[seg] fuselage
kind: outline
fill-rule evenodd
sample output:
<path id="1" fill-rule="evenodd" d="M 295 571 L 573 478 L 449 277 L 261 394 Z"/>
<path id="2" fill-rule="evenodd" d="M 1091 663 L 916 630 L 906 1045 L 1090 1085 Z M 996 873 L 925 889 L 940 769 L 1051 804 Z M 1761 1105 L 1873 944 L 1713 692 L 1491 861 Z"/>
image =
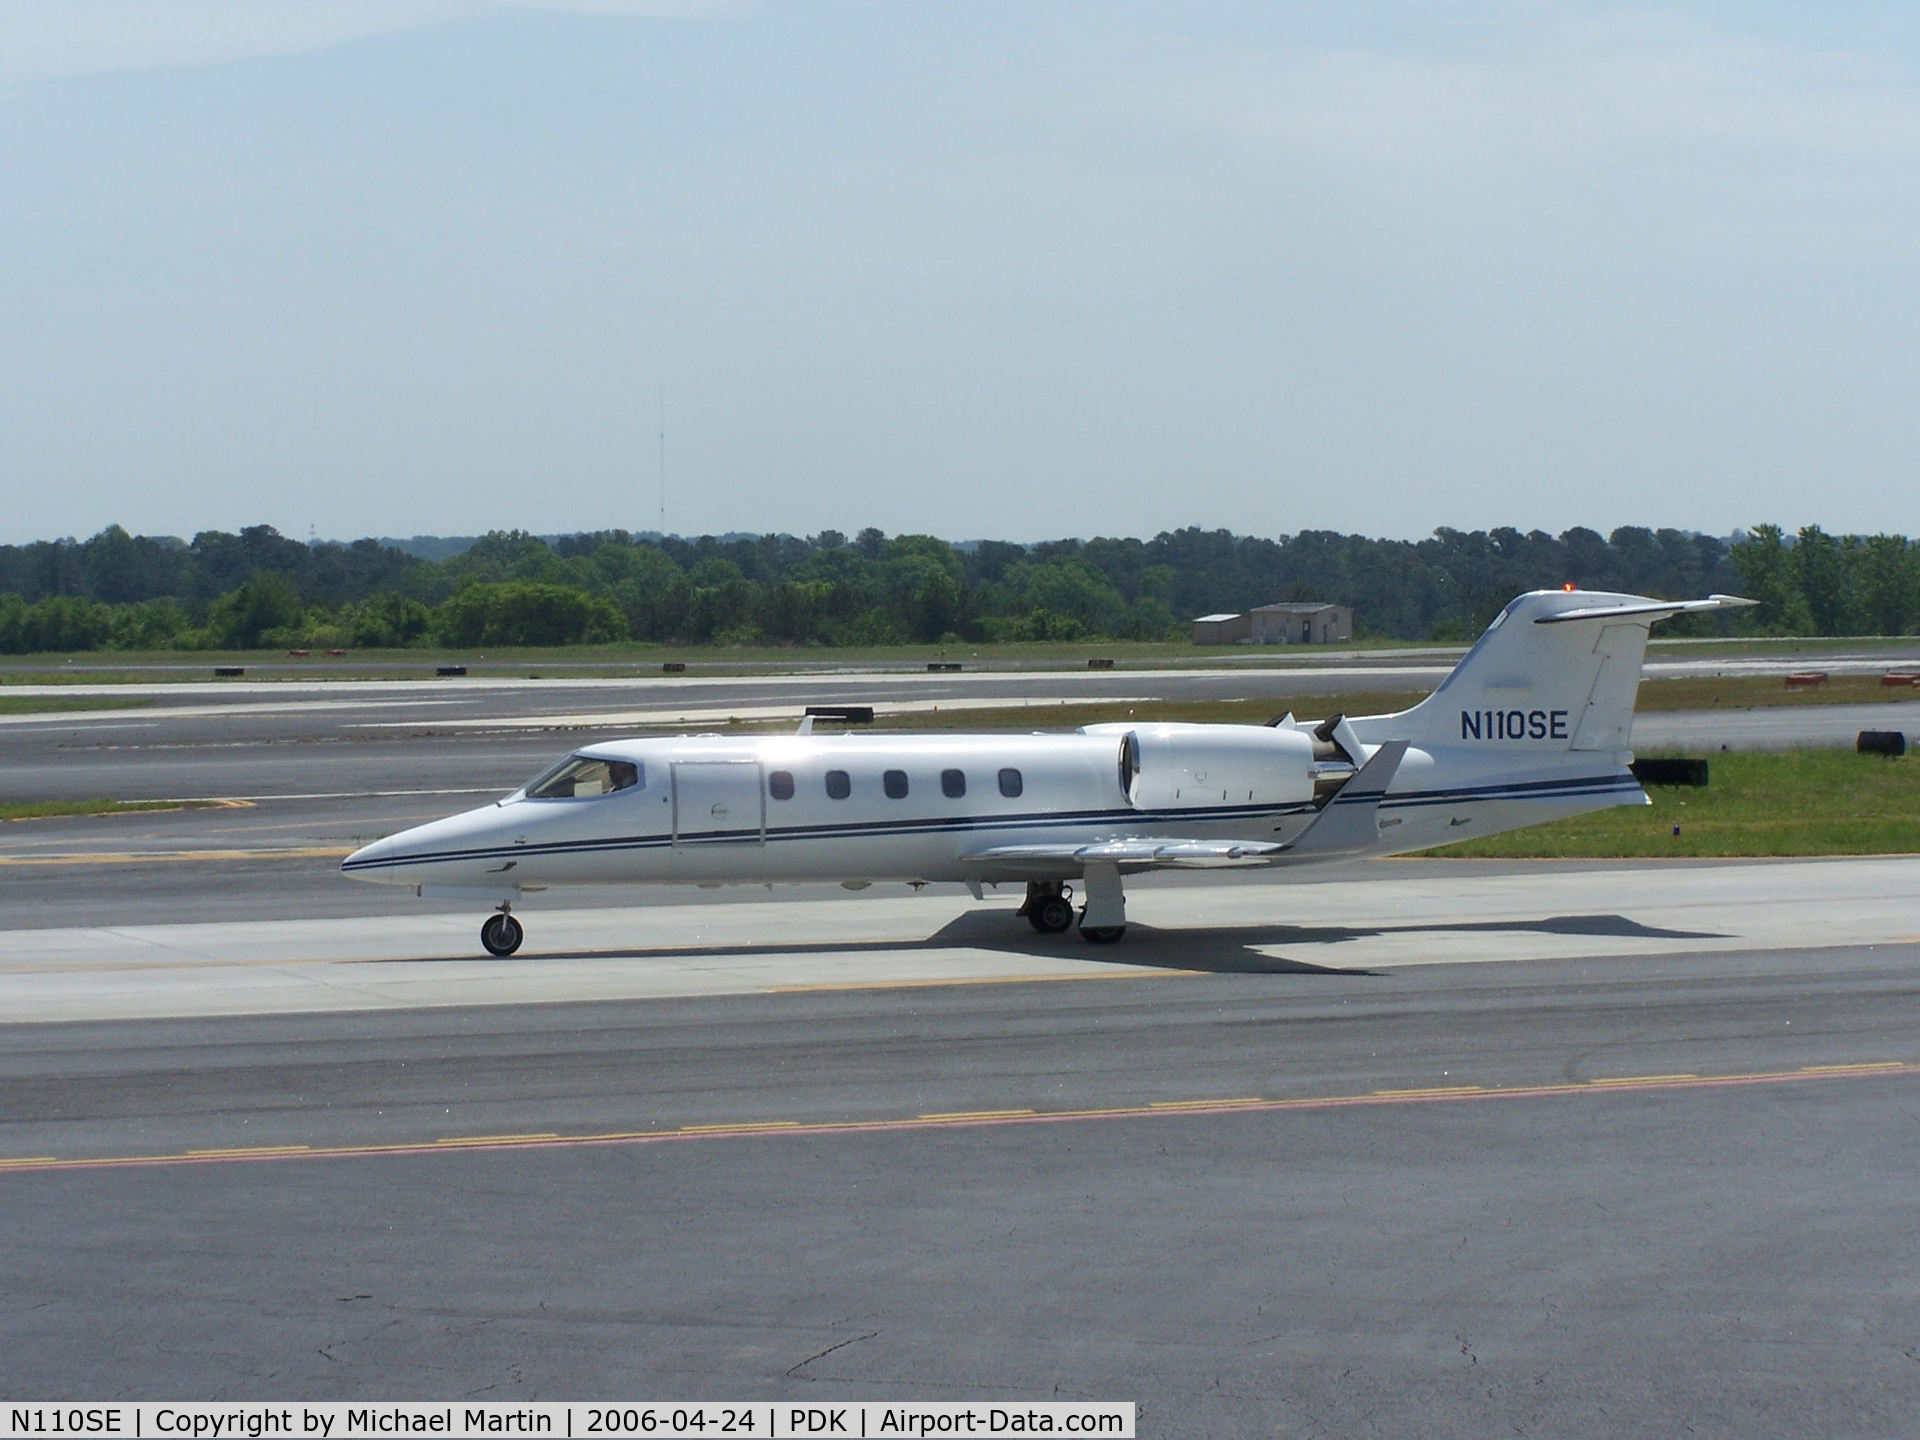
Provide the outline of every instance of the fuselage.
<path id="1" fill-rule="evenodd" d="M 1285 726 L 1101 725 L 1075 734 L 812 734 L 634 739 L 593 744 L 570 759 L 594 776 L 584 793 L 558 793 L 538 780 L 492 804 L 369 844 L 342 865 L 348 874 L 439 892 L 512 899 L 522 891 L 571 884 L 934 881 L 987 882 L 1076 878 L 1082 868 L 1070 858 L 983 861 L 983 851 L 1044 844 L 1064 850 L 1144 836 L 1289 842 L 1306 828 L 1354 769 L 1306 731 Z M 1643 798 L 1621 754 L 1545 752 L 1516 767 L 1513 756 L 1441 748 L 1409 750 L 1380 808 L 1378 854 L 1408 851 Z"/>

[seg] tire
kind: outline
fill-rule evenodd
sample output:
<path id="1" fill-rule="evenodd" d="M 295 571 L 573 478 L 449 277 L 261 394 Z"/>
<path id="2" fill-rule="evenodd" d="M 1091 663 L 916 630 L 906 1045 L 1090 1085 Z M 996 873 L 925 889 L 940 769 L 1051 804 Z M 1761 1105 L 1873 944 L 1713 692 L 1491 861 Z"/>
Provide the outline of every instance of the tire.
<path id="1" fill-rule="evenodd" d="M 524 938 L 524 930 L 520 923 L 509 914 L 499 913 L 489 917 L 481 928 L 480 937 L 483 947 L 491 954 L 497 957 L 511 956 L 519 948 Z"/>
<path id="2" fill-rule="evenodd" d="M 1097 926 L 1093 927 L 1081 925 L 1081 933 L 1087 941 L 1097 944 L 1112 944 L 1121 940 L 1126 930 L 1126 925 L 1110 926 Z"/>
<path id="3" fill-rule="evenodd" d="M 1060 895 L 1048 895 L 1035 902 L 1029 913 L 1029 920 L 1035 930 L 1047 934 L 1063 933 L 1073 925 L 1073 909 L 1069 902 Z"/>

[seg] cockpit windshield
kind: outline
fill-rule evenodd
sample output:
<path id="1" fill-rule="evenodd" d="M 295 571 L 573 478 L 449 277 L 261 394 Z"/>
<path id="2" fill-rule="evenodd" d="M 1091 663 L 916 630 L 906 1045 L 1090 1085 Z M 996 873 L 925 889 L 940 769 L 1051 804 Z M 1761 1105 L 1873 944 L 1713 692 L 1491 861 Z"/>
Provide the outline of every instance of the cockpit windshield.
<path id="1" fill-rule="evenodd" d="M 600 796 L 617 791 L 644 787 L 644 768 L 636 762 L 579 755 L 570 756 L 529 783 L 524 790 L 528 799 L 588 798 Z"/>

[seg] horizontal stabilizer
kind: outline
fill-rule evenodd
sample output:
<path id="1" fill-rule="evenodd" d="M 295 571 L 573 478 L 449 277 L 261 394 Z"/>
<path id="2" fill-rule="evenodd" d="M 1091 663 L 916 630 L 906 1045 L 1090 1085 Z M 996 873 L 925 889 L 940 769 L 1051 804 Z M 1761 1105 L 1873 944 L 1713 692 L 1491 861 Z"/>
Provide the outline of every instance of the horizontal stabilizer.
<path id="1" fill-rule="evenodd" d="M 1660 618 L 1677 614 L 1757 605 L 1762 602 L 1741 597 L 1719 594 L 1714 594 L 1704 599 L 1676 602 L 1643 601 L 1627 604 L 1569 609 L 1536 617 L 1533 623 L 1542 625 L 1599 619 L 1606 620 L 1641 616 Z"/>

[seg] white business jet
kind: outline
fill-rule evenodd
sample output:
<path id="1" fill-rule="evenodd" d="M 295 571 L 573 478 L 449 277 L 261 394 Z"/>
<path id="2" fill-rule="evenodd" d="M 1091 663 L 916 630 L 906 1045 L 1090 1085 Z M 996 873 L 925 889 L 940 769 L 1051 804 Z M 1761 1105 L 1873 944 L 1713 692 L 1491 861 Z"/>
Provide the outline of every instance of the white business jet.
<path id="1" fill-rule="evenodd" d="M 1275 867 L 1408 852 L 1647 798 L 1629 769 L 1629 731 L 1650 624 L 1670 615 L 1757 603 L 1728 595 L 1683 602 L 1568 589 L 1527 593 L 1511 602 L 1431 696 L 1401 714 L 1268 724 L 1093 724 L 1071 734 L 828 734 L 722 735 L 620 740 L 587 746 L 496 803 L 378 840 L 343 861 L 345 874 L 494 906 L 480 939 L 492 955 L 513 954 L 524 934 L 511 909 L 527 893 L 565 884 L 839 882 L 856 890 L 874 881 L 961 882 L 979 899 L 984 885 L 1025 882 L 1023 914 L 1037 931 L 1054 934 L 1073 927 L 1072 884 L 1081 889 L 1080 933 L 1094 943 L 1119 941 L 1125 930 L 1123 876 L 1148 870 Z"/>

